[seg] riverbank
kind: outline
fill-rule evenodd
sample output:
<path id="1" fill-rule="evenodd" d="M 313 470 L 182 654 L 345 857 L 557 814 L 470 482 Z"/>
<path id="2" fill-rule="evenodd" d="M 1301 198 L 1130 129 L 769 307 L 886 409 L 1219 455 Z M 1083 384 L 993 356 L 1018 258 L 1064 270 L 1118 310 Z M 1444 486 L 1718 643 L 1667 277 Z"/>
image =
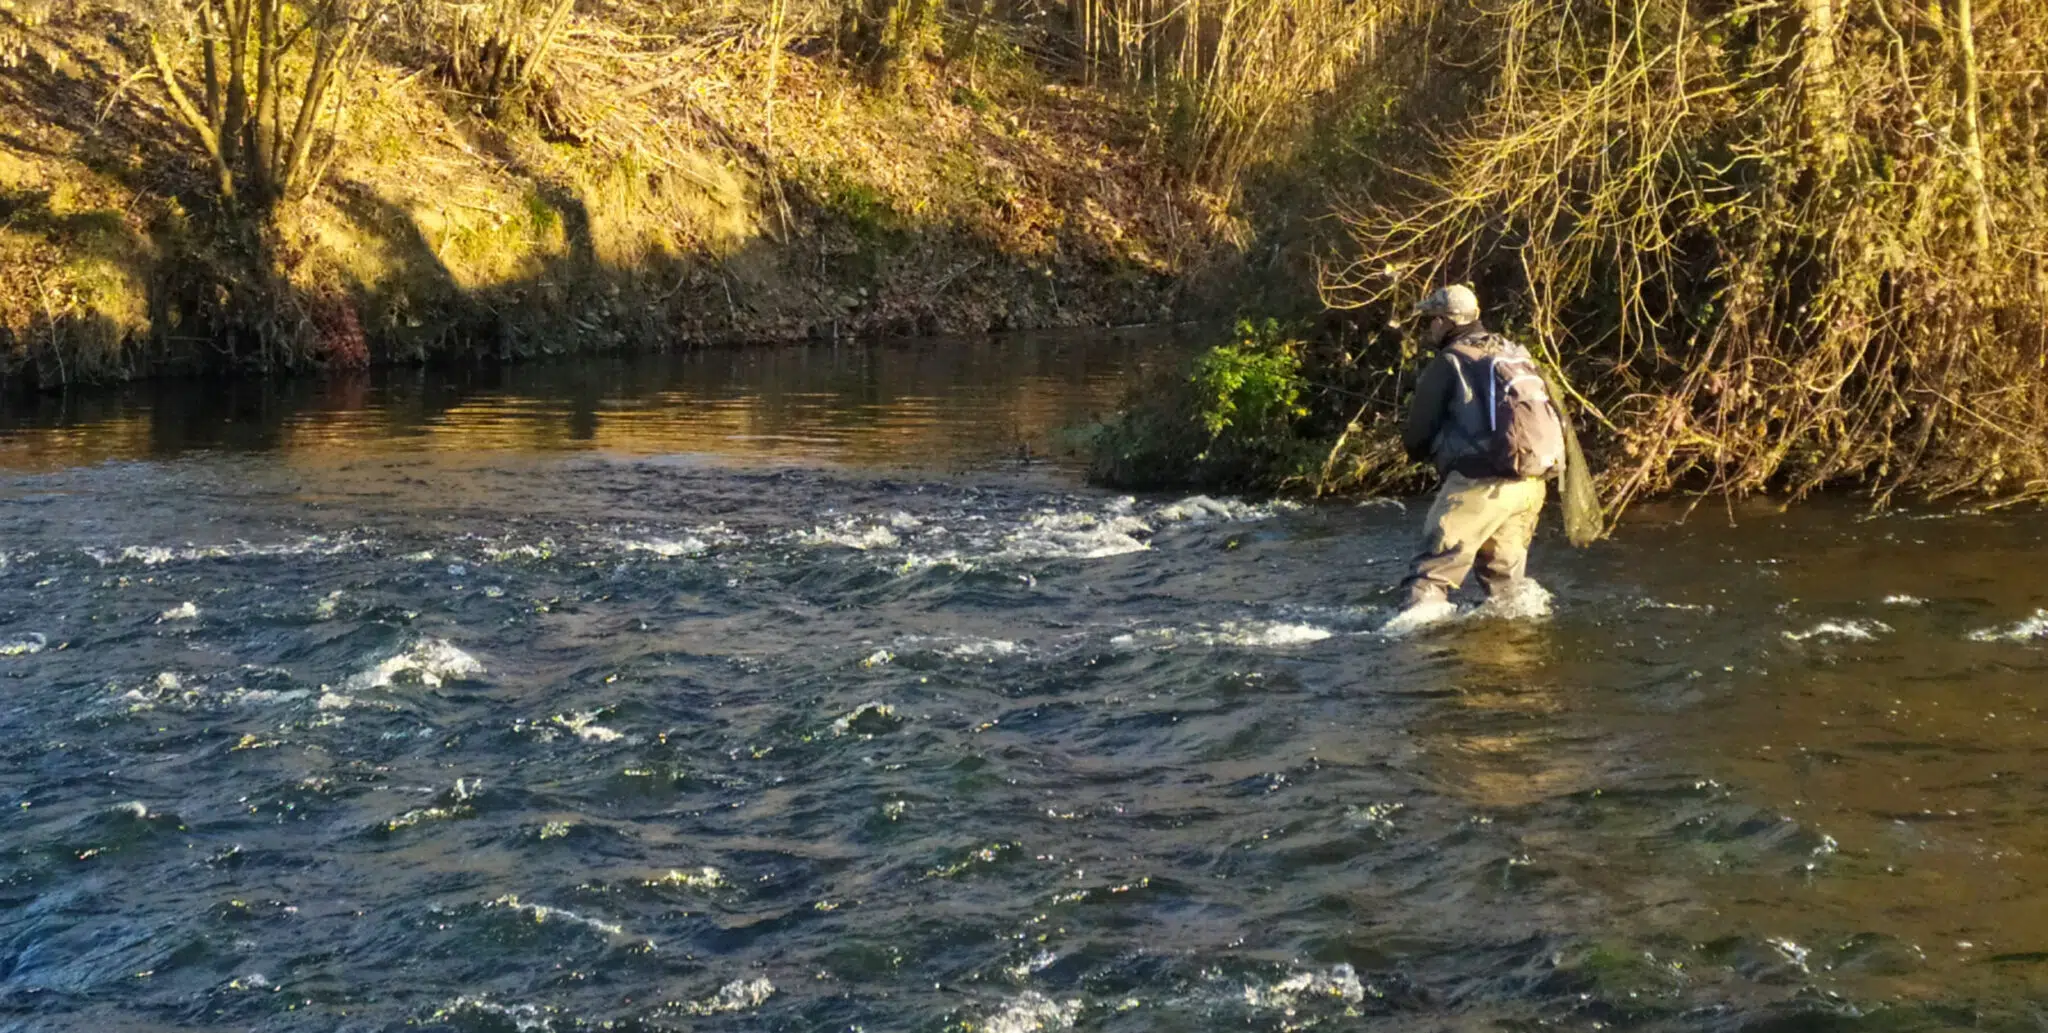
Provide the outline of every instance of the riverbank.
<path id="1" fill-rule="evenodd" d="M 1568 8 L 1519 5 L 1477 13 L 1447 38 L 1450 10 L 1432 0 L 1366 6 L 1273 0 L 1223 8 L 969 0 L 749 0 L 677 9 L 661 0 L 337 0 L 309 6 L 281 0 L 14 0 L 0 19 L 0 378 L 39 387 L 164 373 L 325 370 L 453 356 L 523 357 L 760 341 L 1152 323 L 1166 319 L 1349 312 L 1352 327 L 1384 327 L 1433 285 L 1473 282 L 1493 320 L 1572 382 L 1611 505 L 1698 487 L 1738 495 L 1859 487 L 1876 497 L 2048 498 L 2048 380 L 2039 375 L 2048 293 L 2048 168 L 2035 141 L 2046 36 L 2008 10 L 1964 20 L 1839 22 L 1827 5 L 1773 2 L 1766 33 L 1679 0 L 1658 0 L 1656 17 L 1586 35 Z M 1417 356 L 1379 332 L 1303 333 L 1306 395 L 1265 467 L 1324 489 L 1399 466 L 1384 431 Z M 1205 462 L 1223 425 L 1203 420 L 1206 437 L 1168 443 Z M 1857 82 L 1883 83 L 1881 103 L 1845 105 Z M 1952 78 L 1995 84 L 1949 95 L 1923 87 Z M 1535 57 L 1519 41 L 1541 37 L 1560 46 Z M 1978 32 L 2016 44 L 1974 51 Z"/>
<path id="2" fill-rule="evenodd" d="M 616 3 L 577 10 L 550 65 L 545 101 L 521 117 L 490 115 L 448 90 L 424 48 L 369 47 L 347 89 L 320 186 L 257 229 L 223 217 L 194 149 L 136 44 L 138 25 L 85 12 L 51 11 L 33 48 L 0 84 L 0 382 L 44 386 L 165 374 L 308 369 L 477 355 L 506 358 L 734 343 L 1151 323 L 1226 307 L 1252 232 L 1243 215 L 1158 161 L 1158 140 L 1140 111 L 1112 90 L 1058 81 L 1024 55 L 997 48 L 926 66 L 918 81 L 883 89 L 829 51 L 689 28 L 654 4 Z"/>

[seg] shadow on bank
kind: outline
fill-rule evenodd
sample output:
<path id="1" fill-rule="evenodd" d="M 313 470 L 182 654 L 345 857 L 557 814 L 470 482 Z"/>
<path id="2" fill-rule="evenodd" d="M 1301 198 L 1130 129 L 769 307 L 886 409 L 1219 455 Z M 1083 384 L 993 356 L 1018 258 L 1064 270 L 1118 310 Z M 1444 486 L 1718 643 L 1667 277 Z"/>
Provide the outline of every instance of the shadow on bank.
<path id="1" fill-rule="evenodd" d="M 1158 271 L 1120 261 L 1079 229 L 1049 257 L 1011 253 L 977 228 L 892 210 L 856 189 L 818 194 L 793 181 L 770 182 L 742 154 L 702 151 L 704 170 L 668 162 L 621 170 L 603 192 L 529 165 L 496 125 L 458 118 L 462 149 L 525 192 L 515 204 L 483 212 L 476 225 L 431 224 L 419 198 L 393 187 L 408 158 L 356 170 L 340 162 L 316 200 L 278 212 L 269 226 L 221 207 L 180 123 L 124 95 L 124 80 L 86 52 L 73 51 L 64 73 L 24 65 L 0 82 L 0 100 L 62 132 L 0 132 L 0 144 L 48 162 L 79 161 L 118 190 L 62 183 L 0 188 L 0 244 L 51 274 L 13 287 L 29 302 L 0 324 L 0 391 L 155 376 L 261 374 L 472 358 L 498 360 L 767 341 L 816 340 L 1156 322 L 1176 285 Z M 553 242 L 492 263 L 510 274 L 482 277 L 447 258 L 450 247 L 493 248 L 492 222 Z M 708 241 L 687 226 L 690 205 L 750 224 L 724 241 Z M 602 227 L 641 219 L 638 246 L 622 247 Z M 613 191 L 653 201 L 622 215 L 604 194 Z M 114 194 L 126 191 L 150 212 L 123 210 Z M 460 209 L 464 198 L 433 199 Z"/>

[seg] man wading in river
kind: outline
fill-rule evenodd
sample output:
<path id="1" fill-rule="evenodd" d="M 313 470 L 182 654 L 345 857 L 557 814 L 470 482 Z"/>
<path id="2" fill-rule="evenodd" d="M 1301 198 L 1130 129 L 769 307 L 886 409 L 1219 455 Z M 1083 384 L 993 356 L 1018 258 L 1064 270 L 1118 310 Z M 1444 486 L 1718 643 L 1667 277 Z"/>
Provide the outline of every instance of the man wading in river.
<path id="1" fill-rule="evenodd" d="M 1477 564 L 1480 582 L 1490 599 L 1535 587 L 1526 577 L 1527 555 L 1547 493 L 1547 479 L 1560 473 L 1566 457 L 1565 428 L 1540 371 L 1526 350 L 1482 326 L 1478 301 L 1472 289 L 1454 285 L 1435 290 L 1416 309 L 1427 320 L 1423 342 L 1439 350 L 1420 377 L 1402 438 L 1410 458 L 1434 461 L 1443 482 L 1427 517 L 1422 545 L 1403 584 L 1404 607 L 1389 629 L 1425 624 L 1456 612 L 1448 598 Z"/>

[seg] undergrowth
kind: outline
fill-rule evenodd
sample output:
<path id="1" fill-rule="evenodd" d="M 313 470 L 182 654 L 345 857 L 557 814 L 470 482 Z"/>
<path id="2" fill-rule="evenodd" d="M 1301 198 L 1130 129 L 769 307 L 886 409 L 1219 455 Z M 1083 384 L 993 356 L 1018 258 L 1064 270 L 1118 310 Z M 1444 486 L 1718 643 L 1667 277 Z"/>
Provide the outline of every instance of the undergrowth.
<path id="1" fill-rule="evenodd" d="M 1105 485 L 1134 490 L 1190 486 L 1206 489 L 1315 495 L 1399 491 L 1419 486 L 1421 471 L 1399 447 L 1398 422 L 1387 415 L 1401 374 L 1398 342 L 1392 355 L 1382 354 L 1388 342 L 1369 339 L 1348 349 L 1333 336 L 1269 318 L 1238 321 L 1228 339 L 1196 354 L 1184 368 L 1172 369 L 1135 388 L 1117 415 L 1096 429 L 1090 441 L 1092 478 Z"/>

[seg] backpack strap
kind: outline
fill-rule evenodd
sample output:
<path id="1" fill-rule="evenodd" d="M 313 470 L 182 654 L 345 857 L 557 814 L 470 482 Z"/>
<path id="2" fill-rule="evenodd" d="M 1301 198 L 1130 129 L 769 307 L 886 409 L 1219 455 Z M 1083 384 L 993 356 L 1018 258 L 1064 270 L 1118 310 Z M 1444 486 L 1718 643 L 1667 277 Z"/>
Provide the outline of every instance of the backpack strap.
<path id="1" fill-rule="evenodd" d="M 1497 434 L 1499 430 L 1498 421 L 1498 400 L 1499 378 L 1498 363 L 1500 355 L 1489 355 L 1482 361 L 1485 367 L 1486 399 L 1485 411 L 1487 417 L 1489 433 Z"/>
<path id="2" fill-rule="evenodd" d="M 1442 353 L 1449 358 L 1464 390 L 1463 398 L 1475 400 L 1482 394 L 1473 384 L 1467 370 L 1482 370 L 1490 377 L 1492 373 L 1492 360 L 1498 354 L 1500 345 L 1506 340 L 1489 331 L 1482 334 L 1474 334 L 1460 339 L 1447 346 Z"/>

